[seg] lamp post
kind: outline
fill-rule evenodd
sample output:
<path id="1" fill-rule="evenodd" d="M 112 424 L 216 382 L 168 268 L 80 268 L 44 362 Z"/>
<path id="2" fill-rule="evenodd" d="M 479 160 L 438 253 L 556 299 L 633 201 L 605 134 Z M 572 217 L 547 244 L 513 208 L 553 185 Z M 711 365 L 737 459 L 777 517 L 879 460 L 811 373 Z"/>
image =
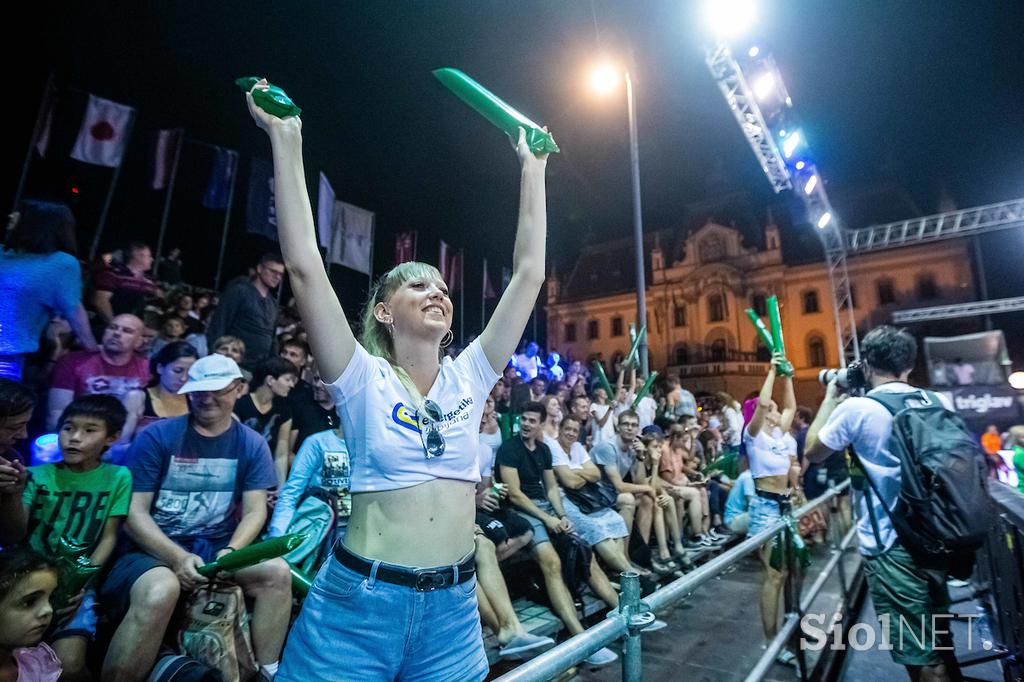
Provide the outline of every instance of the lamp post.
<path id="1" fill-rule="evenodd" d="M 633 205 L 633 230 L 634 234 L 637 296 L 637 319 L 638 329 L 644 329 L 647 325 L 646 294 L 646 285 L 640 186 L 638 136 L 637 130 L 636 103 L 632 78 L 627 70 L 618 70 L 608 65 L 603 65 L 596 68 L 591 77 L 592 87 L 601 94 L 610 94 L 616 87 L 620 77 L 625 80 L 630 144 L 630 156 Z M 641 374 L 646 377 L 649 373 L 648 346 L 647 335 L 645 333 L 638 348 Z"/>

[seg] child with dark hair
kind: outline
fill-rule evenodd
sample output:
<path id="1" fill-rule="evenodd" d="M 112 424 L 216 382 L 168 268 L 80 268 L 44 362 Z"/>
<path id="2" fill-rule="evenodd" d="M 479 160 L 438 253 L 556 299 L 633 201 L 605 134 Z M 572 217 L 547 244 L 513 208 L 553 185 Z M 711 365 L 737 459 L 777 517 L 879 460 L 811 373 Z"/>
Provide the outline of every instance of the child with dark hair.
<path id="1" fill-rule="evenodd" d="M 27 438 L 27 427 L 32 418 L 36 400 L 35 394 L 26 386 L 16 381 L 0 377 L 0 545 L 16 542 L 20 537 L 10 537 L 5 530 L 5 525 L 1 520 L 10 518 L 21 512 L 21 496 L 27 477 L 26 460 L 14 447 L 17 442 Z"/>
<path id="2" fill-rule="evenodd" d="M 254 371 L 249 393 L 236 401 L 234 412 L 241 423 L 253 429 L 265 439 L 273 452 L 279 485 L 283 486 L 287 477 L 292 449 L 292 426 L 293 410 L 287 399 L 290 392 L 298 380 L 299 370 L 292 362 L 279 357 L 271 357 L 259 364 Z"/>
<path id="3" fill-rule="evenodd" d="M 49 598 L 59 583 L 56 568 L 39 554 L 24 548 L 7 548 L 0 551 L 0 681 L 56 682 L 61 676 L 62 666 L 53 650 L 41 641 L 51 622 L 54 613 Z"/>
<path id="4" fill-rule="evenodd" d="M 103 455 L 119 438 L 128 414 L 119 399 L 105 395 L 90 395 L 74 400 L 64 411 L 59 419 L 58 432 L 62 461 L 29 468 L 30 477 L 22 498 L 23 506 L 16 518 L 3 520 L 0 525 L 20 526 L 22 536 L 31 548 L 48 557 L 56 557 L 62 540 L 88 547 L 87 554 L 90 564 L 103 566 L 114 551 L 120 524 L 128 512 L 132 489 L 131 475 L 127 467 L 102 462 Z M 85 669 L 87 644 L 96 633 L 95 589 L 87 587 L 77 611 L 48 638 L 62 663 L 65 679 L 89 679 Z"/>

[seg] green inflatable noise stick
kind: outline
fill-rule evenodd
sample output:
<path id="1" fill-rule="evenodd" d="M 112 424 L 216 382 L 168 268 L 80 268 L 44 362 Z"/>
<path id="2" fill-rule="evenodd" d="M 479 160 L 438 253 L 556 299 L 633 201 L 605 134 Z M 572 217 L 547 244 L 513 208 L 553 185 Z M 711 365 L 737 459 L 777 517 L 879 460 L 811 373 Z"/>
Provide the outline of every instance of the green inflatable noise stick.
<path id="1" fill-rule="evenodd" d="M 308 593 L 311 587 L 313 580 L 301 570 L 293 566 L 289 566 L 290 570 L 292 588 L 297 595 L 304 598 Z"/>
<path id="2" fill-rule="evenodd" d="M 652 371 L 649 375 L 640 391 L 637 394 L 632 403 L 632 408 L 636 409 L 642 399 L 649 393 L 658 374 L 658 371 Z"/>
<path id="3" fill-rule="evenodd" d="M 609 400 L 615 400 L 616 395 L 605 373 L 603 366 L 598 360 L 594 360 L 593 363 L 594 369 L 598 379 L 599 385 L 606 390 Z"/>
<path id="4" fill-rule="evenodd" d="M 510 106 L 463 72 L 450 68 L 442 68 L 432 71 L 436 78 L 459 98 L 491 123 L 506 133 L 515 144 L 518 138 L 518 128 L 524 128 L 526 136 L 526 142 L 533 154 L 554 153 L 561 151 L 551 136 L 538 125 Z"/>
<path id="5" fill-rule="evenodd" d="M 646 325 L 642 326 L 638 334 L 636 331 L 635 326 L 632 322 L 630 325 L 631 348 L 624 362 L 624 366 L 628 367 L 637 365 L 639 361 L 639 347 L 643 340 L 646 334 Z"/>
<path id="6" fill-rule="evenodd" d="M 777 297 L 773 295 L 767 298 L 767 305 L 773 343 L 773 353 L 777 353 L 785 355 L 784 339 L 781 327 L 781 321 L 779 307 Z M 780 369 L 780 373 L 784 376 L 792 376 L 794 371 L 788 359 Z"/>
<path id="7" fill-rule="evenodd" d="M 98 574 L 102 567 L 91 563 L 89 556 L 89 545 L 77 543 L 65 537 L 61 537 L 53 557 L 59 576 L 58 586 L 51 596 L 51 601 L 55 609 L 63 608 L 91 582 L 94 577 Z"/>
<path id="8" fill-rule="evenodd" d="M 209 576 L 217 572 L 231 572 L 252 566 L 264 561 L 282 556 L 300 546 L 307 538 L 307 534 L 295 533 L 278 537 L 250 545 L 241 549 L 233 551 L 214 561 L 208 563 L 197 569 L 198 573 L 204 576 Z"/>
<path id="9" fill-rule="evenodd" d="M 753 324 L 769 352 L 774 353 L 774 341 L 769 331 L 763 322 L 752 308 L 747 308 L 745 312 Z"/>
<path id="10" fill-rule="evenodd" d="M 252 94 L 255 104 L 269 114 L 279 118 L 284 118 L 290 116 L 299 116 L 302 111 L 287 95 L 280 87 L 270 84 L 266 90 L 262 89 L 253 90 L 253 88 L 261 79 L 257 77 L 241 77 L 234 82 L 245 92 Z"/>

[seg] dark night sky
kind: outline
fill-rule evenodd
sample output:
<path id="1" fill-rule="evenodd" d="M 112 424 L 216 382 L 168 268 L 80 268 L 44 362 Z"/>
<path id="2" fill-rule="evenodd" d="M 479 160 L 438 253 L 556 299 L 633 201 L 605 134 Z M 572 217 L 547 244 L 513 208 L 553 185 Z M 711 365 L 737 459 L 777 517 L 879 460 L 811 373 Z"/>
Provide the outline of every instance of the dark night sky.
<path id="1" fill-rule="evenodd" d="M 625 97 L 599 101 L 583 87 L 587 68 L 599 54 L 634 55 L 639 107 L 644 217 L 647 229 L 673 227 L 686 204 L 709 197 L 707 177 L 713 170 L 760 202 L 772 200 L 770 190 L 703 63 L 704 28 L 697 3 L 659 0 L 609 1 L 264 2 L 75 3 L 63 8 L 36 4 L 25 24 L 28 46 L 9 58 L 7 73 L 25 104 L 15 110 L 16 142 L 6 157 L 9 177 L 17 174 L 47 71 L 54 68 L 59 83 L 139 107 L 139 117 L 111 217 L 110 240 L 155 235 L 163 197 L 145 187 L 153 130 L 183 126 L 190 137 L 238 149 L 247 157 L 269 158 L 269 145 L 249 119 L 233 79 L 263 73 L 303 106 L 307 173 L 315 201 L 316 172 L 324 169 L 340 198 L 377 212 L 376 271 L 389 266 L 396 231 L 420 230 L 420 259 L 435 262 L 437 238 L 467 249 L 467 331 L 479 316 L 479 258 L 488 257 L 493 270 L 510 263 L 518 180 L 515 156 L 502 136 L 442 88 L 429 73 L 440 65 L 461 68 L 552 131 L 564 151 L 549 162 L 549 253 L 568 264 L 582 240 L 629 234 L 630 206 Z M 885 179 L 905 186 L 922 212 L 933 212 L 941 186 L 963 207 L 1014 198 L 1024 195 L 1024 52 L 1024 3 L 994 0 L 968 3 L 932 0 L 785 1 L 762 3 L 759 31 L 771 45 L 823 172 L 834 194 Z M 194 208 L 207 175 L 208 153 L 186 146 L 168 242 L 183 245 L 194 281 L 209 283 L 218 219 Z M 34 191 L 66 191 L 72 180 L 83 188 L 77 209 L 85 236 L 92 230 L 105 187 L 106 171 L 50 162 L 36 166 L 29 184 Z M 1019 259 L 1024 238 L 1019 231 L 987 239 L 995 295 L 1020 294 Z M 237 272 L 262 245 L 243 239 L 245 183 L 241 183 L 232 232 L 239 246 L 229 254 L 229 272 Z M 76 130 L 85 97 L 67 92 L 59 105 L 68 147 Z M 347 308 L 363 297 L 362 280 L 342 276 Z M 5 183 L 3 200 L 10 202 L 14 183 Z"/>

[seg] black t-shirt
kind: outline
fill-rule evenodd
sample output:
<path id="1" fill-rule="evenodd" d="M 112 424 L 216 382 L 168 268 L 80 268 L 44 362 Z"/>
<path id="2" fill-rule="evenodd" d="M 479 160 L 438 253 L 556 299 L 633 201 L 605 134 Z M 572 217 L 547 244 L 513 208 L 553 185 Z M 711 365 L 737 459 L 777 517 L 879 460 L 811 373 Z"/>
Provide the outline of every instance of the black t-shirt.
<path id="1" fill-rule="evenodd" d="M 517 437 L 504 442 L 499 448 L 496 454 L 495 469 L 496 476 L 500 481 L 500 467 L 505 466 L 519 470 L 520 488 L 525 495 L 534 500 L 547 500 L 543 480 L 543 471 L 552 469 L 552 455 L 547 445 L 539 441 L 535 441 L 535 448 L 532 452 L 526 447 L 522 438 Z"/>
<path id="2" fill-rule="evenodd" d="M 273 452 L 276 445 L 279 432 L 282 425 L 293 418 L 292 410 L 286 399 L 278 396 L 274 396 L 270 410 L 265 414 L 260 413 L 254 404 L 252 394 L 247 394 L 237 401 L 233 410 L 241 423 L 253 429 L 265 439 Z"/>
<path id="3" fill-rule="evenodd" d="M 293 406 L 293 432 L 297 433 L 295 444 L 296 453 L 306 438 L 312 435 L 323 431 L 338 428 L 339 418 L 335 407 L 326 410 L 319 404 L 313 401 L 307 402 L 303 401 Z"/>

